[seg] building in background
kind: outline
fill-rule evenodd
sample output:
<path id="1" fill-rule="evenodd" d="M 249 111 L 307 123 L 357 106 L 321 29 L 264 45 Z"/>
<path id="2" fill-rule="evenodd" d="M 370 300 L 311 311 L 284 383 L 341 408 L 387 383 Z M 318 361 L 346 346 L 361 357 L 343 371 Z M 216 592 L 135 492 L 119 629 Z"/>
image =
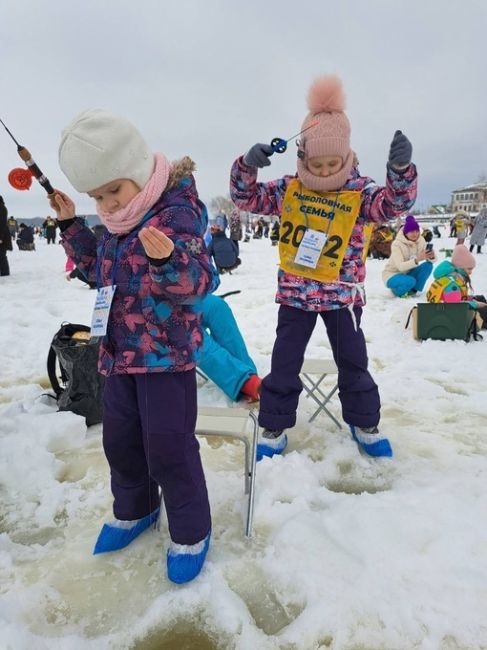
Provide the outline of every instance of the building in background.
<path id="1" fill-rule="evenodd" d="M 487 207 L 487 180 L 483 180 L 476 183 L 452 192 L 451 211 L 454 213 L 458 211 L 464 211 L 468 213 L 477 213 L 482 209 Z"/>

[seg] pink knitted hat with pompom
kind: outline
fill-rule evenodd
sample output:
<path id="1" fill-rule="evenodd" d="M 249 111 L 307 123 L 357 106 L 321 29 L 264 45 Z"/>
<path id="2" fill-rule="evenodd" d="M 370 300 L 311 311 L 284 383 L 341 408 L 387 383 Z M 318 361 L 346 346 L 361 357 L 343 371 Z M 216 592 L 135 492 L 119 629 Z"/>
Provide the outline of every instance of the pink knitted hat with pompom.
<path id="1" fill-rule="evenodd" d="M 465 245 L 461 244 L 455 246 L 452 253 L 451 260 L 453 265 L 460 268 L 465 269 L 473 269 L 476 265 L 476 261 L 474 256 L 469 251 Z"/>
<path id="2" fill-rule="evenodd" d="M 307 188 L 317 191 L 327 191 L 340 189 L 345 183 L 349 176 L 353 163 L 353 153 L 350 146 L 350 140 L 351 130 L 349 121 L 344 112 L 345 106 L 345 98 L 341 81 L 337 76 L 329 75 L 317 79 L 311 86 L 308 93 L 308 104 L 309 112 L 301 126 L 302 131 L 311 126 L 302 136 L 298 151 L 298 176 Z M 314 176 L 307 168 L 306 160 L 310 158 L 324 155 L 330 155 L 342 157 L 343 165 L 339 172 L 327 177 Z"/>

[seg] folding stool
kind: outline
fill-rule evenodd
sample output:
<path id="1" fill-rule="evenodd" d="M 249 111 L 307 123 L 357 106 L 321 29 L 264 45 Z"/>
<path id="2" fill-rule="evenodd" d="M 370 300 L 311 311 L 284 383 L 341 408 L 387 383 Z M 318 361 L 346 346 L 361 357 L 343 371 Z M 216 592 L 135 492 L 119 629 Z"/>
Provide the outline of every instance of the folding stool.
<path id="1" fill-rule="evenodd" d="M 197 367 L 196 368 L 196 373 L 197 377 L 199 377 L 203 380 L 202 383 L 204 384 L 209 381 L 209 377 L 201 370 Z"/>
<path id="2" fill-rule="evenodd" d="M 340 423 L 327 408 L 326 406 L 339 387 L 337 382 L 327 395 L 321 390 L 320 385 L 323 380 L 329 375 L 334 375 L 338 373 L 338 369 L 333 359 L 305 359 L 301 369 L 300 376 L 304 389 L 307 393 L 306 397 L 311 397 L 316 403 L 318 407 L 309 420 L 310 424 L 314 420 L 321 411 L 324 411 L 334 422 L 341 430 L 342 427 Z M 312 376 L 320 377 L 316 382 L 313 381 Z"/>
<path id="3" fill-rule="evenodd" d="M 213 407 L 199 406 L 196 427 L 196 434 L 202 436 L 216 436 L 232 438 L 242 441 L 245 446 L 244 469 L 244 486 L 245 494 L 248 494 L 247 514 L 245 532 L 246 536 L 250 538 L 252 534 L 254 500 L 258 427 L 257 417 L 252 410 L 243 408 Z M 252 423 L 251 442 L 246 430 L 249 419 Z"/>

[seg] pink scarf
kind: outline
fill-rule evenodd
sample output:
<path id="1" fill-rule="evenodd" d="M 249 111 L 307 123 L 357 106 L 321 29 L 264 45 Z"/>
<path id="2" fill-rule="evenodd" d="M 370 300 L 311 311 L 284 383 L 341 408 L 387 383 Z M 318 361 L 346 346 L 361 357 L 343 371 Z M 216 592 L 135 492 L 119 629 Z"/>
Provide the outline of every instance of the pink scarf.
<path id="1" fill-rule="evenodd" d="M 342 168 L 336 173 L 326 177 L 317 176 L 311 173 L 307 168 L 305 162 L 298 158 L 297 165 L 298 176 L 302 183 L 306 188 L 316 192 L 337 191 L 342 189 L 349 177 L 353 164 L 353 152 L 350 151 Z"/>
<path id="2" fill-rule="evenodd" d="M 168 160 L 160 152 L 154 155 L 155 163 L 155 168 L 149 180 L 136 196 L 123 208 L 113 213 L 106 212 L 97 207 L 97 212 L 102 222 L 106 227 L 110 233 L 119 235 L 128 233 L 139 224 L 143 217 L 156 202 L 159 198 L 167 185 L 171 166 Z"/>

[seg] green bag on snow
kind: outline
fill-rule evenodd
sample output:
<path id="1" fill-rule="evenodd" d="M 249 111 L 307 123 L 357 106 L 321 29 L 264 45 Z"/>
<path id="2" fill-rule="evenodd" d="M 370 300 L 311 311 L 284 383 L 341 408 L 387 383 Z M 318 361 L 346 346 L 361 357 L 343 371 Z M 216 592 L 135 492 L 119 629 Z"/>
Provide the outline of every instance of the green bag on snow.
<path id="1" fill-rule="evenodd" d="M 477 312 L 467 303 L 418 303 L 411 311 L 407 319 L 406 328 L 408 327 L 411 317 L 413 322 L 413 334 L 416 339 L 423 340 L 429 339 L 438 340 L 444 340 L 448 339 L 470 341 L 471 337 L 477 340 L 482 338 L 478 333 L 478 325 L 475 317 Z"/>

